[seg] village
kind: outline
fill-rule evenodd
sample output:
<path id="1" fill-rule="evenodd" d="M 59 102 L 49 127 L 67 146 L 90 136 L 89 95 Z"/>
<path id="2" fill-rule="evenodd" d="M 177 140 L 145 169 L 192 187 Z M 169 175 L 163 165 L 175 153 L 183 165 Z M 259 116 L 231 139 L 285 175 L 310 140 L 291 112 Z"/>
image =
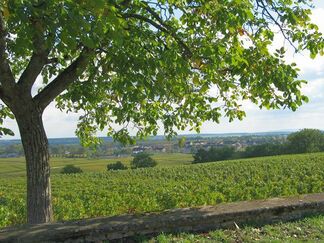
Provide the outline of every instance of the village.
<path id="1" fill-rule="evenodd" d="M 49 139 L 50 149 L 50 155 L 54 157 L 79 158 L 83 158 L 87 157 L 92 158 L 115 158 L 132 155 L 145 152 L 154 154 L 161 153 L 193 153 L 200 149 L 220 148 L 222 147 L 229 146 L 233 147 L 238 151 L 243 151 L 246 147 L 256 145 L 268 143 L 276 144 L 285 142 L 288 132 L 278 132 L 272 133 L 257 134 L 228 134 L 224 135 L 210 134 L 203 134 L 194 136 L 190 135 L 184 136 L 184 135 L 168 140 L 159 136 L 155 137 L 150 137 L 146 140 L 140 140 L 134 145 L 123 145 L 110 139 L 103 139 L 103 142 L 96 148 L 86 148 L 81 146 L 77 138 L 71 138 Z M 0 143 L 0 158 L 13 158 L 23 156 L 23 149 L 19 140 L 9 141 Z"/>

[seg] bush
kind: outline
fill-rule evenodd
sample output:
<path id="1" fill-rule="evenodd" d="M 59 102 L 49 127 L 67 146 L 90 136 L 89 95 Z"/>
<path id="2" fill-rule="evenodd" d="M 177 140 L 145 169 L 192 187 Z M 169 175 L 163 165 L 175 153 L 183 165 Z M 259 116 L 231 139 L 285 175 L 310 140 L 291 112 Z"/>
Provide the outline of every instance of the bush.
<path id="1" fill-rule="evenodd" d="M 134 159 L 131 162 L 131 168 L 133 169 L 140 168 L 153 167 L 157 165 L 157 162 L 152 158 L 151 158 L 149 154 L 145 153 L 142 153 L 135 155 Z"/>
<path id="2" fill-rule="evenodd" d="M 217 161 L 230 159 L 231 158 L 234 156 L 235 152 L 235 151 L 234 147 L 231 147 L 228 146 L 220 148 L 215 148 L 213 147 L 208 150 L 200 149 L 193 155 L 194 159 L 193 163 L 200 163 Z"/>
<path id="3" fill-rule="evenodd" d="M 128 167 L 121 162 L 122 161 L 117 161 L 117 162 L 110 164 L 107 165 L 107 170 L 126 170 L 127 168 Z"/>
<path id="4" fill-rule="evenodd" d="M 258 145 L 248 146 L 242 154 L 242 157 L 248 157 L 246 158 L 252 157 L 271 156 L 276 155 L 287 154 L 288 152 L 287 145 L 285 144 L 281 144 L 265 143 L 267 144 L 262 144 Z"/>
<path id="5" fill-rule="evenodd" d="M 61 171 L 62 174 L 72 174 L 81 173 L 83 172 L 81 168 L 79 167 L 77 167 L 73 165 L 66 165 Z"/>
<path id="6" fill-rule="evenodd" d="M 307 153 L 323 151 L 324 149 L 324 136 L 323 132 L 317 129 L 302 129 L 302 130 L 291 134 L 287 137 L 289 149 L 289 152 L 294 153 Z"/>

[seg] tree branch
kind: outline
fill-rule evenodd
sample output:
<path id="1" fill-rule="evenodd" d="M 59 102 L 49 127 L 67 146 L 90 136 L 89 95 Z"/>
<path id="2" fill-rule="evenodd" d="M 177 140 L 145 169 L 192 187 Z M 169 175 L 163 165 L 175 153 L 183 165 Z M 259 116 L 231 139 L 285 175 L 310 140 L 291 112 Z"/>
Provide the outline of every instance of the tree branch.
<path id="1" fill-rule="evenodd" d="M 152 25 L 153 26 L 157 29 L 167 33 L 169 34 L 169 31 L 161 25 L 146 17 L 139 14 L 131 13 L 126 13 L 128 14 L 123 14 L 123 17 L 128 18 L 137 18 L 135 19 L 141 20 Z"/>
<path id="2" fill-rule="evenodd" d="M 39 107 L 44 109 L 60 94 L 82 74 L 90 61 L 91 57 L 94 53 L 94 50 L 86 48 L 84 48 L 78 57 L 51 82 L 39 93 L 33 98 L 36 103 L 38 103 Z"/>
<path id="3" fill-rule="evenodd" d="M 158 22 L 158 23 L 151 19 L 145 16 L 138 14 L 133 13 L 129 13 L 123 14 L 123 17 L 128 18 L 134 18 L 145 22 L 148 23 L 153 26 L 157 29 L 162 31 L 167 34 L 171 35 L 179 45 L 183 51 L 183 55 L 185 59 L 190 59 L 193 55 L 190 49 L 185 43 L 175 32 L 170 26 L 166 25 L 162 19 L 158 16 L 158 14 L 148 7 L 146 7 L 146 9 Z"/>
<path id="4" fill-rule="evenodd" d="M 0 13 L 0 82 L 4 90 L 5 89 L 11 89 L 15 84 L 15 79 L 10 67 L 7 57 L 6 50 L 6 41 L 7 31 L 5 25 L 5 21 L 1 12 Z"/>
<path id="5" fill-rule="evenodd" d="M 31 19 L 31 23 L 34 28 L 35 33 L 33 37 L 33 46 L 34 48 L 32 56 L 26 68 L 22 74 L 18 81 L 18 84 L 24 88 L 30 91 L 38 76 L 48 61 L 48 57 L 50 50 L 50 49 L 46 44 L 46 39 L 44 35 L 44 29 L 42 21 L 38 19 Z"/>
<path id="6" fill-rule="evenodd" d="M 2 86 L 0 86 L 0 100 L 2 100 L 7 106 L 11 106 L 10 105 L 12 102 L 12 98 L 10 97 L 8 97 L 8 92 L 5 92 Z"/>
<path id="7" fill-rule="evenodd" d="M 41 71 L 46 63 L 47 58 L 43 55 L 41 55 L 34 53 L 31 58 L 26 68 L 22 74 L 19 79 L 18 84 L 29 90 L 31 90 L 32 87 Z"/>
<path id="8" fill-rule="evenodd" d="M 185 57 L 189 58 L 190 59 L 193 55 L 190 49 L 184 41 L 177 35 L 175 30 L 173 30 L 173 28 L 167 24 L 165 22 L 150 6 L 146 4 L 145 7 L 145 8 L 159 23 L 161 25 L 166 29 L 167 29 L 168 33 L 176 40 L 183 50 L 184 52 Z"/>
<path id="9" fill-rule="evenodd" d="M 266 4 L 262 1 L 264 0 L 257 0 L 257 6 L 263 8 L 263 11 L 266 12 L 268 18 L 273 21 L 273 22 L 280 30 L 285 40 L 287 40 L 292 47 L 293 47 L 296 53 L 298 51 L 298 49 L 286 34 L 282 26 L 269 11 L 266 6 Z M 280 14 L 276 8 L 274 7 L 273 6 L 272 10 L 277 13 L 277 14 L 279 18 Z M 261 5 L 259 4 L 260 2 L 261 4 Z"/>

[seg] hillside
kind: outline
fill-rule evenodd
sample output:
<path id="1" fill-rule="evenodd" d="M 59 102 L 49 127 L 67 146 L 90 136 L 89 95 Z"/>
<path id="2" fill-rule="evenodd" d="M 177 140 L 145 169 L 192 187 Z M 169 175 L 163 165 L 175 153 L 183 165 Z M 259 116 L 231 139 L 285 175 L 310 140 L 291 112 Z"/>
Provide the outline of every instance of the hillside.
<path id="1" fill-rule="evenodd" d="M 151 211 L 159 211 L 170 208 L 187 207 L 210 204 L 211 205 L 226 202 L 284 196 L 324 191 L 324 152 L 314 154 L 290 155 L 218 162 L 195 165 L 182 165 L 170 167 L 109 172 L 91 172 L 75 175 L 68 175 L 54 174 L 52 178 L 53 199 L 55 216 L 56 220 L 63 220 L 129 213 L 137 213 Z M 25 215 L 25 177 L 9 177 L 5 178 L 1 175 L 0 184 L 0 227 L 24 223 Z"/>
<path id="2" fill-rule="evenodd" d="M 83 171 L 88 172 L 101 172 L 105 171 L 108 164 L 113 163 L 117 161 L 121 161 L 127 165 L 128 165 L 133 158 L 132 156 L 126 156 L 118 158 L 98 159 L 76 158 L 51 158 L 51 169 L 52 174 L 58 174 L 65 165 L 72 164 L 80 167 Z M 6 178 L 14 176 L 25 176 L 25 159 L 21 157 L 19 158 L 0 158 L 0 178 Z M 191 154 L 186 154 L 174 153 L 170 154 L 166 153 L 161 153 L 159 154 L 155 154 L 152 156 L 158 163 L 158 167 L 166 167 L 190 164 L 193 159 Z"/>

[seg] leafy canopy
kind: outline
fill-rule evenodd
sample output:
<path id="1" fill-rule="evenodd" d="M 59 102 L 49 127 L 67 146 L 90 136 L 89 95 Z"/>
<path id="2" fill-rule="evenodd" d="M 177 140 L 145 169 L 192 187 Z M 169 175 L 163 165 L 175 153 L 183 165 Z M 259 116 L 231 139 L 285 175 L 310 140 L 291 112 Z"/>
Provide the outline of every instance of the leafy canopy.
<path id="1" fill-rule="evenodd" d="M 324 151 L 324 134 L 321 130 L 315 129 L 302 129 L 301 131 L 295 132 L 291 134 L 287 137 L 288 143 L 289 148 L 291 152 L 296 153 L 310 153 L 315 152 Z"/>
<path id="2" fill-rule="evenodd" d="M 202 148 L 198 149 L 193 155 L 194 160 L 193 163 L 199 163 L 212 162 L 216 161 L 227 160 L 233 158 L 236 152 L 234 147 L 229 146 L 226 146 L 222 147 L 218 147 L 220 148 L 214 147 L 212 147 L 207 150 L 206 150 Z"/>
<path id="3" fill-rule="evenodd" d="M 117 161 L 117 162 L 110 164 L 107 165 L 107 169 L 108 171 L 111 170 L 126 170 L 127 168 L 128 167 L 121 162 L 122 161 Z"/>
<path id="4" fill-rule="evenodd" d="M 267 109 L 287 107 L 294 110 L 308 99 L 300 93 L 300 87 L 306 81 L 298 79 L 298 69 L 294 63 L 288 65 L 284 59 L 286 49 L 282 47 L 273 53 L 269 51 L 269 46 L 273 43 L 275 32 L 279 31 L 296 51 L 308 50 L 313 58 L 318 54 L 323 55 L 323 36 L 318 31 L 318 27 L 310 22 L 310 0 L 188 0 L 181 1 L 169 0 L 146 1 L 133 0 L 3 0 L 0 5 L 6 29 L 5 42 L 5 51 L 14 76 L 17 81 L 31 62 L 33 57 L 41 54 L 46 57 L 41 68 L 43 87 L 33 93 L 34 99 L 44 106 L 56 98 L 58 108 L 70 112 L 83 112 L 76 132 L 87 145 L 97 130 L 108 129 L 108 134 L 124 142 L 132 142 L 127 128 L 135 128 L 139 137 L 157 133 L 160 125 L 164 128 L 166 135 L 173 135 L 177 129 L 191 128 L 198 131 L 203 121 L 208 120 L 218 122 L 222 115 L 228 116 L 230 121 L 237 118 L 242 119 L 245 115 L 241 106 L 242 100 L 250 100 L 256 104 Z M 0 119 L 8 113 L 4 104 L 0 112 Z M 115 130 L 113 124 L 121 124 L 121 129 Z M 59 77 L 63 72 L 65 79 L 63 83 Z"/>
<path id="5" fill-rule="evenodd" d="M 148 154 L 144 152 L 142 153 L 136 154 L 131 162 L 131 168 L 134 169 L 140 168 L 155 167 L 157 164 L 156 160 L 155 160 Z"/>

